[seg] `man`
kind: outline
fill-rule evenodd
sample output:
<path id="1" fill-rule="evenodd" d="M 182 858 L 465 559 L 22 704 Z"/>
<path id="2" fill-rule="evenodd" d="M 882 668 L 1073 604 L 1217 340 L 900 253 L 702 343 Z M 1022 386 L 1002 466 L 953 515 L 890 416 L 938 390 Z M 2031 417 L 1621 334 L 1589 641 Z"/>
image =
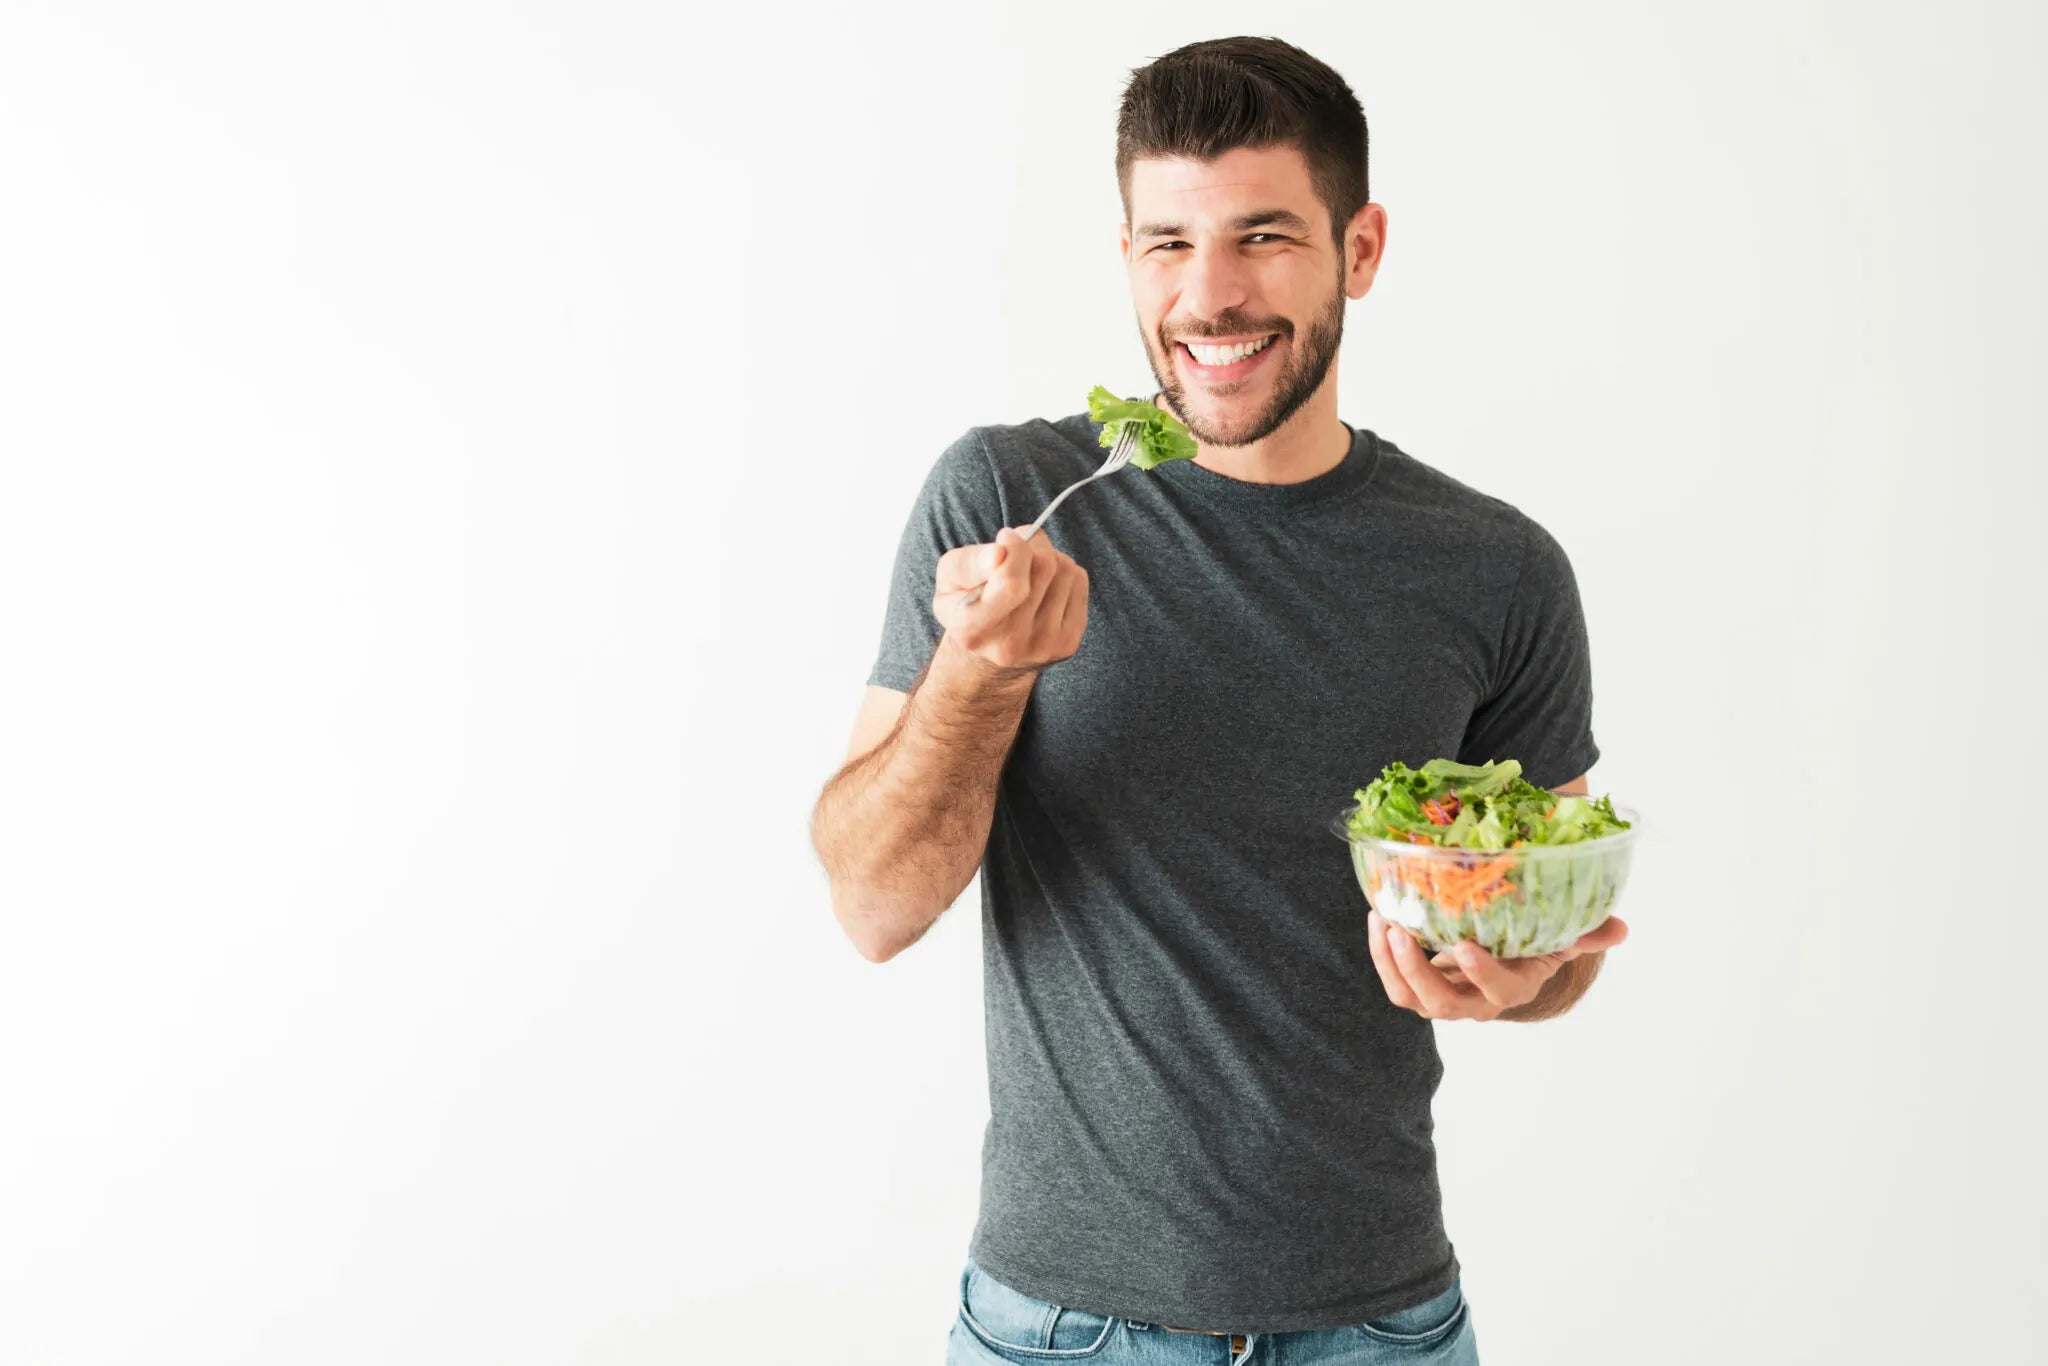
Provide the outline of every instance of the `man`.
<path id="1" fill-rule="evenodd" d="M 1459 1265 L 1443 1227 L 1429 1107 L 1442 1072 L 1431 1021 L 1547 1018 L 1569 1008 L 1626 928 L 1613 919 L 1563 953 L 1525 962 L 1437 955 L 1367 910 L 1329 818 L 1389 761 L 1519 759 L 1530 782 L 1583 793 L 1594 746 L 1587 632 L 1566 554 L 1536 522 L 1337 417 L 1336 364 L 1346 300 L 1366 296 L 1385 252 L 1386 212 L 1367 198 L 1367 127 L 1356 97 L 1334 70 L 1277 39 L 1194 43 L 1133 74 L 1117 125 L 1123 256 L 1161 402 L 1191 429 L 1198 456 L 1090 484 L 1029 541 L 1016 531 L 1103 457 L 1086 414 L 970 430 L 937 460 L 902 536 L 880 650 L 844 767 L 820 796 L 812 828 L 840 925 L 878 963 L 912 945 L 981 870 L 990 1099 L 979 1216 L 965 1265 L 949 1360 L 1220 1361 L 1323 1361 L 1478 1360 Z"/>

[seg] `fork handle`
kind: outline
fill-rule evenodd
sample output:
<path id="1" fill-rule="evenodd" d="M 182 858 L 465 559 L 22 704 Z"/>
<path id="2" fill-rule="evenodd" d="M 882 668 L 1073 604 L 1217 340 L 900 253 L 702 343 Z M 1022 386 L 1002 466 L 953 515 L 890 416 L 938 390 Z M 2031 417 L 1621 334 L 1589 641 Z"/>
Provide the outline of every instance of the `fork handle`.
<path id="1" fill-rule="evenodd" d="M 1026 539 L 1040 528 L 1058 506 L 1072 493 L 1087 483 L 1101 477 L 1105 471 L 1098 470 L 1071 485 L 1057 495 L 1025 532 L 1019 534 Z"/>
<path id="2" fill-rule="evenodd" d="M 1041 528 L 1044 523 L 1069 495 L 1084 485 L 1123 467 L 1136 443 L 1137 427 L 1127 425 L 1120 433 L 1111 455 L 1095 472 L 1073 483 L 1059 493 L 1027 528 L 1019 533 L 1020 539 L 1027 540 Z M 982 597 L 982 587 L 977 587 L 963 602 L 963 606 L 973 606 Z"/>
<path id="3" fill-rule="evenodd" d="M 1068 486 L 1053 499 L 1033 523 L 1019 533 L 1020 539 L 1027 540 L 1040 529 L 1045 522 L 1065 499 L 1075 491 L 1119 467 L 1107 462 L 1104 467 Z M 977 588 L 970 596 L 963 601 L 963 606 L 971 606 L 978 602 L 981 596 L 981 589 Z M 1123 449 L 1125 443 L 1120 443 L 1119 450 Z"/>

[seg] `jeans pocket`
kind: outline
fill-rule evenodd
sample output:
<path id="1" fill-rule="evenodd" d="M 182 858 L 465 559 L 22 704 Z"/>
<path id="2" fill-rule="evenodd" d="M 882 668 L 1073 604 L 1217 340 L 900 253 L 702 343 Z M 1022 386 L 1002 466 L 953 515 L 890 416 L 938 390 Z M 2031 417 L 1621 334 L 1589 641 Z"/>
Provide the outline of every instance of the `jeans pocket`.
<path id="1" fill-rule="evenodd" d="M 1119 1319 L 1076 1308 L 1058 1305 L 1032 1297 L 993 1278 L 970 1258 L 962 1273 L 958 1318 L 976 1339 L 998 1355 L 1021 1362 L 1050 1362 L 1079 1360 L 1098 1355 L 1108 1343 Z"/>
<path id="2" fill-rule="evenodd" d="M 1454 1281 L 1452 1286 L 1432 1299 L 1356 1325 L 1357 1332 L 1377 1341 L 1411 1347 L 1429 1347 L 1447 1339 L 1461 1329 L 1469 1317 L 1469 1305 L 1463 1296 L 1461 1281 Z"/>

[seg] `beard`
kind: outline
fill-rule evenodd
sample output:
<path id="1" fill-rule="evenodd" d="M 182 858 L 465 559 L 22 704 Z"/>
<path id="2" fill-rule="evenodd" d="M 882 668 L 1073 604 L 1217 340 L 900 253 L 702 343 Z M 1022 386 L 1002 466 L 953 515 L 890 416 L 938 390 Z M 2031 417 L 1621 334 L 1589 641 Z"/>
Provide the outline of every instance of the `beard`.
<path id="1" fill-rule="evenodd" d="M 1275 381 L 1272 401 L 1236 432 L 1219 429 L 1191 414 L 1172 351 L 1176 343 L 1166 338 L 1163 323 L 1158 335 L 1159 350 L 1147 343 L 1148 358 L 1167 406 L 1203 445 L 1226 448 L 1249 445 L 1267 437 L 1291 419 L 1321 387 L 1336 356 L 1341 339 L 1345 308 L 1341 274 L 1338 286 L 1321 312 L 1311 321 L 1296 345 L 1290 345 L 1287 361 Z M 1281 318 L 1258 320 L 1241 313 L 1228 311 L 1197 331 L 1181 330 L 1180 337 L 1231 336 L 1277 333 L 1295 343 L 1297 334 L 1292 322 Z M 1221 393 L 1234 392 L 1234 386 L 1223 386 Z"/>

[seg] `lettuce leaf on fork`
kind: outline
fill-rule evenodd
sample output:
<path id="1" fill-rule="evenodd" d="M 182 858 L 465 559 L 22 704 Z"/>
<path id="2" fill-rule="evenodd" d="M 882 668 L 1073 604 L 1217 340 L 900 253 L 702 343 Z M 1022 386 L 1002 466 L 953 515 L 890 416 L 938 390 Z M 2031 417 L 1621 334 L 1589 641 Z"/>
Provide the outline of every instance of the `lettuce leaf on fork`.
<path id="1" fill-rule="evenodd" d="M 1104 424 L 1099 439 L 1103 447 L 1113 447 L 1120 438 L 1125 425 L 1139 423 L 1140 430 L 1130 463 L 1147 471 L 1169 460 L 1195 457 L 1198 452 L 1197 444 L 1185 426 L 1164 409 L 1147 400 L 1125 400 L 1098 385 L 1088 395 L 1088 408 L 1091 420 Z"/>

